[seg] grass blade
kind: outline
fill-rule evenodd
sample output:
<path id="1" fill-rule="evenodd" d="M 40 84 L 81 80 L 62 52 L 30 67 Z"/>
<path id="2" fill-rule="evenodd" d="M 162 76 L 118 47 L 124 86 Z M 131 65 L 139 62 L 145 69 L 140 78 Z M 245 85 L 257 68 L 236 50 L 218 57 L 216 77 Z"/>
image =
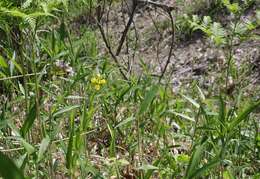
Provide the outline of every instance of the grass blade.
<path id="1" fill-rule="evenodd" d="M 259 101 L 247 107 L 244 111 L 240 113 L 236 119 L 231 123 L 229 129 L 232 130 L 240 124 L 243 120 L 247 119 L 247 118 L 250 114 L 252 112 L 260 106 L 260 99 Z"/>
<path id="2" fill-rule="evenodd" d="M 153 85 L 147 94 L 146 94 L 144 99 L 141 104 L 139 112 L 140 116 L 141 115 L 145 113 L 155 97 L 159 89 L 159 87 L 154 85 L 154 87 Z"/>
<path id="3" fill-rule="evenodd" d="M 220 160 L 216 159 L 218 160 L 214 160 L 210 162 L 202 167 L 194 171 L 190 176 L 190 178 L 196 178 L 200 177 L 203 173 L 217 166 L 220 162 Z"/>
<path id="4" fill-rule="evenodd" d="M 127 124 L 135 119 L 133 116 L 130 116 L 130 117 L 120 122 L 115 128 L 118 128 Z"/>
<path id="5" fill-rule="evenodd" d="M 68 106 L 64 108 L 53 114 L 53 117 L 55 117 L 62 114 L 73 110 L 80 107 L 79 105 L 76 105 L 72 106 Z"/>
<path id="6" fill-rule="evenodd" d="M 200 106 L 196 101 L 189 97 L 188 96 L 182 95 L 186 100 L 187 100 L 193 105 L 197 108 L 200 108 Z"/>
<path id="7" fill-rule="evenodd" d="M 36 118 L 36 105 L 34 104 L 31 108 L 29 112 L 23 125 L 20 130 L 22 136 L 25 137 L 25 136 L 32 126 Z"/>
<path id="8" fill-rule="evenodd" d="M 69 141 L 67 149 L 66 158 L 66 167 L 67 169 L 71 169 L 73 160 L 73 152 L 74 136 L 74 112 L 72 112 L 70 118 L 70 128 Z"/>
<path id="9" fill-rule="evenodd" d="M 195 122 L 194 118 L 192 118 L 186 115 L 181 113 L 173 112 L 175 115 L 181 117 L 190 121 Z"/>
<path id="10" fill-rule="evenodd" d="M 46 151 L 48 147 L 50 142 L 50 138 L 48 137 L 49 136 L 45 137 L 42 141 L 40 145 L 40 147 L 37 159 L 38 162 L 43 159 L 44 155 L 44 154 Z"/>
<path id="11" fill-rule="evenodd" d="M 8 157 L 1 152 L 0 153 L 0 176 L 4 178 L 5 179 L 22 179 L 26 178 L 24 177 L 22 172 L 20 170 L 9 157 Z"/>
<path id="12" fill-rule="evenodd" d="M 206 143 L 204 142 L 202 145 L 198 146 L 197 147 L 193 153 L 191 158 L 187 169 L 186 176 L 185 178 L 187 179 L 191 178 L 191 175 L 192 177 L 194 171 L 196 171 L 196 168 L 199 164 L 201 160 L 201 158 L 203 151 L 204 148 Z"/>

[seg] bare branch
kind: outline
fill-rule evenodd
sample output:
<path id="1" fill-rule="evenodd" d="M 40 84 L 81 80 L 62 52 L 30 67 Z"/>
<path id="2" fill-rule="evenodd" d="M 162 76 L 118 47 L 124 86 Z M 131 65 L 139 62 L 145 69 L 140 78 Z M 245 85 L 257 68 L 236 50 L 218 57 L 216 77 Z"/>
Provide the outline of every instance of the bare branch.
<path id="1" fill-rule="evenodd" d="M 117 66 L 118 67 L 121 74 L 125 80 L 129 80 L 128 79 L 124 72 L 123 71 L 121 66 L 117 58 L 113 52 L 111 47 L 106 37 L 106 35 L 103 28 L 101 24 L 102 15 L 100 3 L 97 8 L 97 17 L 96 22 L 98 26 L 100 32 L 103 40 L 109 53 L 115 62 Z"/>
<path id="2" fill-rule="evenodd" d="M 131 13 L 127 24 L 124 30 L 120 40 L 119 43 L 116 53 L 116 55 L 117 57 L 120 53 L 124 42 L 127 35 L 129 29 L 131 25 L 132 24 L 136 9 L 138 4 L 137 5 L 137 0 L 132 0 L 133 2 L 133 7 L 131 8 L 132 12 Z"/>
<path id="3" fill-rule="evenodd" d="M 171 59 L 173 52 L 174 40 L 175 42 L 174 38 L 175 40 L 175 30 L 174 23 L 172 15 L 170 11 L 168 11 L 169 16 L 171 21 L 172 36 L 170 49 L 167 61 L 165 66 L 163 70 L 159 79 L 159 81 L 160 83 L 164 75 L 171 60 Z"/>

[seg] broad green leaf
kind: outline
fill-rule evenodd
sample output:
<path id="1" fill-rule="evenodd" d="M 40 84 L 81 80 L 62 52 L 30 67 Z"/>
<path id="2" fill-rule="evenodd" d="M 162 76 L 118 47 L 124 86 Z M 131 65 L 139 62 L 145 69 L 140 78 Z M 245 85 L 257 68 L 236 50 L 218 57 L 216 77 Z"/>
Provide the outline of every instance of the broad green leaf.
<path id="1" fill-rule="evenodd" d="M 3 57 L 0 55 L 0 67 L 7 68 L 8 66 Z"/>
<path id="2" fill-rule="evenodd" d="M 159 87 L 155 85 L 151 87 L 151 88 L 145 96 L 144 100 L 142 102 L 140 107 L 139 114 L 141 115 L 146 112 L 152 102 L 156 95 L 158 91 Z"/>
<path id="3" fill-rule="evenodd" d="M 0 153 L 0 176 L 4 178 L 5 179 L 22 179 L 26 178 L 24 177 L 22 172 L 20 170 L 9 157 L 8 157 L 1 152 Z"/>
<path id="4" fill-rule="evenodd" d="M 27 153 L 26 153 L 22 155 L 15 161 L 15 165 L 16 164 L 18 168 L 23 168 L 24 164 L 25 166 L 26 160 L 26 159 L 28 155 Z"/>
<path id="5" fill-rule="evenodd" d="M 35 148 L 24 139 L 20 139 L 21 142 L 26 151 L 29 155 L 33 154 L 35 152 Z"/>
<path id="6" fill-rule="evenodd" d="M 50 142 L 50 138 L 48 136 L 44 138 L 41 143 L 40 146 L 37 160 L 38 162 L 43 159 L 44 155 L 44 154 L 46 151 L 48 147 Z"/>

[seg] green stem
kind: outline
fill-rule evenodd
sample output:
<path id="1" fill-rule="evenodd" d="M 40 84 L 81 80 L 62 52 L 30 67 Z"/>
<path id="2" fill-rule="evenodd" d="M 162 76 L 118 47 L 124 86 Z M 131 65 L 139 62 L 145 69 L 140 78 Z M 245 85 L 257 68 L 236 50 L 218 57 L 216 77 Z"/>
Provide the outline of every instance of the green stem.
<path id="1" fill-rule="evenodd" d="M 230 75 L 232 58 L 233 56 L 233 45 L 234 47 L 233 41 L 236 34 L 235 33 L 237 26 L 239 22 L 239 20 L 241 16 L 240 14 L 236 16 L 235 21 L 234 27 L 231 32 L 230 39 L 230 41 L 228 51 L 228 61 L 226 73 L 226 80 L 225 78 L 226 84 L 226 89 L 228 89 L 228 81 L 229 81 L 228 79 Z"/>

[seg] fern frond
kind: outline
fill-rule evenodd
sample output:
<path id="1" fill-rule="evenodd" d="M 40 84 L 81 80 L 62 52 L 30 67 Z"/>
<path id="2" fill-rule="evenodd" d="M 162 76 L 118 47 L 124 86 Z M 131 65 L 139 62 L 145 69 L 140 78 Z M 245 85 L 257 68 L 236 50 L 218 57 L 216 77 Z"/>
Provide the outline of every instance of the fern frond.
<path id="1" fill-rule="evenodd" d="M 21 7 L 24 9 L 25 9 L 31 6 L 33 0 L 26 0 L 22 5 Z"/>
<path id="2" fill-rule="evenodd" d="M 1 13 L 14 17 L 24 18 L 28 15 L 22 12 L 17 9 L 9 9 L 2 7 L 0 9 L 0 13 Z"/>
<path id="3" fill-rule="evenodd" d="M 28 15 L 29 16 L 27 16 L 24 18 L 24 22 L 28 23 L 33 30 L 35 29 L 36 25 L 36 19 L 35 18 Z"/>
<path id="4" fill-rule="evenodd" d="M 210 29 L 211 33 L 212 33 L 211 38 L 216 44 L 217 45 L 222 45 L 226 43 L 226 34 L 227 34 L 225 30 L 220 23 L 215 22 L 211 25 Z"/>

